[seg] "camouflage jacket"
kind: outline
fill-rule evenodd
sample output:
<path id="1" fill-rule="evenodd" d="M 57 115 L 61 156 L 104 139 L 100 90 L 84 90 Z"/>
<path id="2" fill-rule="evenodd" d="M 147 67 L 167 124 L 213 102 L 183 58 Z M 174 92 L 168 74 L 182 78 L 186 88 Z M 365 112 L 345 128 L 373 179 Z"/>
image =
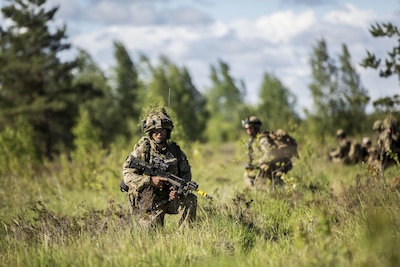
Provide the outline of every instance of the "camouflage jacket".
<path id="1" fill-rule="evenodd" d="M 143 136 L 134 147 L 133 151 L 127 157 L 123 165 L 123 175 L 125 184 L 133 191 L 139 193 L 145 188 L 150 186 L 150 177 L 142 173 L 138 170 L 134 168 L 129 168 L 130 162 L 132 158 L 140 159 L 145 162 L 151 163 L 154 157 L 160 158 L 169 165 L 167 171 L 184 179 L 189 182 L 192 177 L 190 165 L 185 154 L 175 142 L 168 141 L 167 145 L 163 151 L 159 152 L 156 148 L 155 144 L 148 136 Z"/>
<path id="2" fill-rule="evenodd" d="M 288 160 L 294 157 L 298 157 L 297 148 L 297 144 L 295 140 L 290 136 L 282 130 L 278 129 L 279 130 L 268 132 L 270 131 L 263 132 L 259 134 L 255 137 L 251 137 L 247 143 L 248 153 L 248 165 L 253 166 L 259 166 L 269 162 L 276 159 L 286 159 Z"/>

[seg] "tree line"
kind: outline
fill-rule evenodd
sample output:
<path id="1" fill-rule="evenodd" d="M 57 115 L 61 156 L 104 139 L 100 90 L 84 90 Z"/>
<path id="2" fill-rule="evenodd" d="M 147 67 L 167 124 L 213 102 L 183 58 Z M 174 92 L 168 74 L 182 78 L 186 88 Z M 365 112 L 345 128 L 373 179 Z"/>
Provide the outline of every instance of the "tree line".
<path id="1" fill-rule="evenodd" d="M 250 114 L 256 114 L 265 121 L 269 129 L 280 128 L 292 130 L 301 125 L 305 125 L 308 132 L 320 136 L 333 133 L 338 126 L 353 134 L 359 133 L 368 127 L 365 122 L 369 122 L 381 112 L 398 111 L 398 96 L 375 100 L 377 111 L 372 114 L 366 114 L 366 106 L 371 100 L 360 79 L 346 44 L 342 44 L 342 51 L 337 59 L 331 57 L 325 39 L 316 40 L 309 61 L 313 79 L 309 86 L 314 104 L 312 108 L 305 110 L 305 119 L 296 114 L 296 96 L 273 74 L 265 72 L 260 87 L 258 104 L 252 105 L 245 102 L 246 90 L 245 83 L 231 76 L 229 64 L 222 60 L 210 67 L 210 86 L 202 94 L 192 82 L 190 71 L 184 66 L 178 66 L 166 55 L 160 55 L 159 64 L 152 64 L 146 55 L 140 55 L 137 60 L 133 60 L 123 43 L 117 40 L 113 42 L 115 63 L 110 76 L 106 74 L 93 59 L 88 51 L 80 49 L 76 57 L 68 61 L 60 61 L 60 54 L 72 49 L 66 34 L 66 25 L 58 28 L 52 23 L 59 7 L 45 8 L 46 0 L 12 0 L 0 10 L 11 23 L 0 28 L 0 133 L 23 127 L 32 142 L 36 157 L 52 159 L 56 155 L 74 150 L 78 145 L 77 132 L 83 133 L 79 125 L 87 124 L 87 139 L 97 140 L 104 149 L 116 142 L 125 142 L 140 134 L 140 121 L 144 115 L 144 110 L 150 105 L 169 105 L 177 130 L 173 135 L 189 142 L 227 142 L 239 138 L 241 131 L 240 121 Z M 385 65 L 370 51 L 361 65 L 379 69 L 381 76 L 399 75 L 399 46 L 388 53 Z M 371 27 L 373 37 L 390 36 L 399 37 L 398 28 L 389 23 Z"/>

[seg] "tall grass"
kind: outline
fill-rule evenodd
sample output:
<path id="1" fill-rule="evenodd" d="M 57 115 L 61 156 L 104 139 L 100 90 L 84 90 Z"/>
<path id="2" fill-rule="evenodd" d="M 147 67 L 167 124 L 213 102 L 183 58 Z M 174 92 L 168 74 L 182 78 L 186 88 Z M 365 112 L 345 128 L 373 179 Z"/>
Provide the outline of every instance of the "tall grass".
<path id="1" fill-rule="evenodd" d="M 91 151 L 86 156 L 82 153 L 72 158 L 64 156 L 53 162 L 45 163 L 39 167 L 17 165 L 18 159 L 11 159 L 14 170 L 2 173 L 0 197 L 0 264 L 4 266 L 235 266 L 397 266 L 400 262 L 398 250 L 400 242 L 400 193 L 390 188 L 390 178 L 398 175 L 399 166 L 390 167 L 385 173 L 385 179 L 377 179 L 365 165 L 347 166 L 333 165 L 325 160 L 324 149 L 312 144 L 303 144 L 300 148 L 300 159 L 296 160 L 293 170 L 285 177 L 286 186 L 272 190 L 268 187 L 245 188 L 242 179 L 243 167 L 242 142 L 217 146 L 193 144 L 187 152 L 193 171 L 193 179 L 199 183 L 200 189 L 213 196 L 212 202 L 199 196 L 198 218 L 192 226 L 181 229 L 177 228 L 178 216 L 167 216 L 165 228 L 146 231 L 137 228 L 129 215 L 125 194 L 118 191 L 121 178 L 121 166 L 130 149 L 113 147 L 108 151 Z"/>

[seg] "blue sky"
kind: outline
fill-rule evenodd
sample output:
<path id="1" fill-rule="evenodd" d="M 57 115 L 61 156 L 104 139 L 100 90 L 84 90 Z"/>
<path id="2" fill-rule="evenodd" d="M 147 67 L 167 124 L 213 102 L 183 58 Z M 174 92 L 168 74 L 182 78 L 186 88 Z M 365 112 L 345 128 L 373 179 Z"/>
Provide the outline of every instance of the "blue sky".
<path id="1" fill-rule="evenodd" d="M 286 87 L 296 95 L 299 113 L 304 108 L 312 109 L 312 101 L 308 87 L 311 80 L 311 70 L 308 63 L 313 47 L 319 38 L 325 38 L 330 54 L 334 59 L 340 52 L 342 44 L 346 44 L 359 73 L 363 84 L 373 99 L 399 93 L 399 81 L 394 77 L 387 79 L 379 78 L 375 70 L 361 68 L 358 64 L 365 55 L 367 49 L 383 56 L 393 45 L 395 40 L 372 38 L 368 31 L 371 23 L 390 21 L 400 26 L 400 0 L 355 0 L 351 1 L 339 0 L 250 0 L 246 1 L 224 0 L 48 0 L 48 5 L 61 5 L 56 17 L 57 23 L 66 23 L 70 42 L 76 47 L 82 48 L 88 51 L 102 68 L 107 71 L 113 66 L 113 40 L 119 40 L 125 45 L 134 61 L 138 58 L 139 53 L 145 53 L 155 64 L 161 54 L 165 54 L 178 65 L 187 67 L 197 88 L 202 92 L 209 84 L 209 69 L 221 59 L 230 65 L 232 75 L 235 79 L 244 81 L 247 89 L 247 102 L 257 103 L 257 97 L 263 74 L 267 72 L 272 73 L 278 77 Z M 0 0 L 0 7 L 8 1 Z M 0 16 L 0 24 L 4 22 Z"/>

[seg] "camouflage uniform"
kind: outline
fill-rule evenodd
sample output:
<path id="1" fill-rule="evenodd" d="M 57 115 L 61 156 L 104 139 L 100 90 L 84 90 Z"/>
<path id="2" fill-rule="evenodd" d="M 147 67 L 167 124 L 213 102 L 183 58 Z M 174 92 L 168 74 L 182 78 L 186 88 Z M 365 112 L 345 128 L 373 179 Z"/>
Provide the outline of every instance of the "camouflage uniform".
<path id="1" fill-rule="evenodd" d="M 382 128 L 378 135 L 377 140 L 377 144 L 379 151 L 379 158 L 384 166 L 386 166 L 396 162 L 395 156 L 399 157 L 400 151 L 400 144 L 399 131 L 396 119 L 391 116 L 387 116 L 382 123 Z"/>
<path id="2" fill-rule="evenodd" d="M 247 129 L 252 126 L 257 126 L 256 135 L 250 135 L 250 138 L 247 144 L 248 153 L 247 154 L 248 161 L 246 165 L 246 170 L 243 176 L 246 185 L 250 186 L 254 186 L 257 179 L 259 179 L 261 183 L 265 183 L 267 179 L 270 179 L 273 185 L 283 184 L 282 175 L 286 173 L 292 169 L 292 157 L 297 157 L 297 143 L 281 129 L 270 132 L 260 132 L 261 121 L 259 121 L 257 117 L 252 116 L 242 122 L 243 127 Z M 290 142 L 285 138 L 291 138 Z"/>
<path id="3" fill-rule="evenodd" d="M 252 116 L 241 122 L 243 127 L 247 130 L 250 136 L 246 146 L 247 150 L 247 161 L 245 167 L 245 171 L 243 175 L 243 179 L 246 186 L 250 186 L 250 187 L 254 186 L 255 181 L 257 176 L 259 172 L 259 167 L 257 163 L 257 159 L 261 158 L 262 154 L 261 148 L 259 144 L 260 135 L 259 134 L 260 130 L 261 122 L 257 117 Z"/>
<path id="4" fill-rule="evenodd" d="M 160 152 L 150 134 L 153 129 L 165 128 L 168 129 L 168 139 L 173 126 L 168 116 L 164 114 L 151 116 L 151 120 L 148 119 L 144 127 L 144 131 L 148 133 L 150 137 L 146 136 L 142 137 L 135 146 L 123 165 L 123 175 L 125 184 L 129 187 L 128 195 L 134 216 L 139 226 L 147 227 L 159 225 L 163 226 L 165 214 L 175 214 L 182 213 L 179 224 L 195 220 L 197 207 L 197 198 L 194 194 L 180 195 L 173 200 L 169 199 L 170 189 L 170 185 L 166 184 L 161 188 L 157 188 L 151 185 L 151 178 L 134 168 L 129 168 L 130 163 L 132 158 L 138 159 L 151 164 L 155 157 L 160 158 L 169 165 L 167 171 L 188 181 L 191 181 L 191 169 L 185 154 L 176 143 L 167 140 L 166 145 Z M 155 127 L 149 126 L 149 122 L 156 122 Z"/>
<path id="5" fill-rule="evenodd" d="M 330 151 L 329 154 L 329 160 L 336 163 L 348 163 L 349 161 L 348 155 L 350 150 L 351 144 L 351 142 L 346 138 L 346 134 L 342 129 L 338 129 L 336 133 L 336 136 L 338 140 L 339 144 L 339 146 L 335 149 Z"/>
<path id="6" fill-rule="evenodd" d="M 372 140 L 368 137 L 364 137 L 362 140 L 362 161 L 365 162 L 366 162 L 371 165 L 377 165 L 379 162 L 379 155 L 377 146 L 372 144 Z"/>

